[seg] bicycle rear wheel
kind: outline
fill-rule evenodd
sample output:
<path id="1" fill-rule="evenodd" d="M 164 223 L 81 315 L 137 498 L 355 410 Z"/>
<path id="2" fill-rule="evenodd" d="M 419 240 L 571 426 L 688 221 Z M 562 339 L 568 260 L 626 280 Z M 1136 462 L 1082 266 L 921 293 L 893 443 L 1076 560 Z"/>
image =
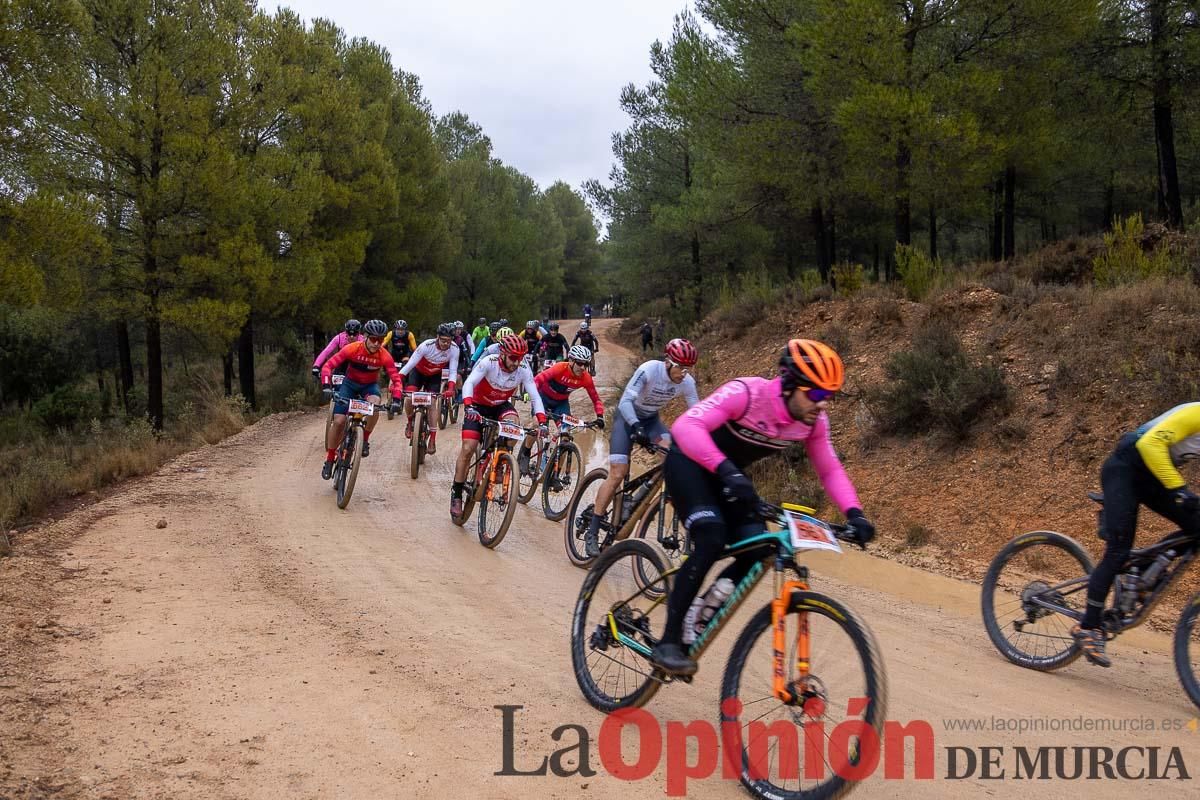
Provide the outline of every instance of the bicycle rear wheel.
<path id="1" fill-rule="evenodd" d="M 517 504 L 516 464 L 512 454 L 506 451 L 497 452 L 495 463 L 485 478 L 487 482 L 480 504 L 478 523 L 478 535 L 481 544 L 490 549 L 497 547 L 507 533 Z"/>
<path id="2" fill-rule="evenodd" d="M 345 509 L 351 500 L 362 457 L 363 440 L 357 425 L 348 421 L 349 429 L 346 443 L 339 454 L 339 460 L 342 464 L 336 484 L 337 494 L 337 504 L 340 509 Z"/>
<path id="3" fill-rule="evenodd" d="M 675 515 L 673 504 L 668 500 L 665 504 L 665 515 L 660 513 L 664 505 L 660 498 L 650 508 L 643 517 L 634 535 L 636 538 L 655 543 L 663 553 L 668 568 L 678 568 L 683 562 L 687 541 L 687 535 L 683 528 L 682 523 Z M 652 577 L 639 575 L 646 582 L 642 585 L 649 585 Z"/>
<path id="4" fill-rule="evenodd" d="M 533 443 L 529 457 L 529 474 L 519 473 L 519 484 L 518 499 L 521 504 L 527 504 L 535 495 L 542 476 L 540 472 L 543 456 L 547 443 L 542 437 L 538 436 Z"/>
<path id="5" fill-rule="evenodd" d="M 608 477 L 608 471 L 603 468 L 597 468 L 588 473 L 579 484 L 565 517 L 564 532 L 564 544 L 568 558 L 575 566 L 587 568 L 594 559 L 588 557 L 586 552 L 585 537 L 593 512 L 596 496 L 601 486 Z"/>
<path id="6" fill-rule="evenodd" d="M 661 587 L 669 583 L 661 557 L 655 549 L 644 542 L 631 539 L 614 545 L 599 556 L 583 581 L 573 614 L 571 640 L 573 671 L 583 695 L 592 706 L 607 713 L 620 708 L 642 706 L 652 698 L 663 682 L 648 660 L 648 654 L 657 643 L 665 625 L 666 610 Z M 659 570 L 660 598 L 651 598 L 639 588 L 634 576 L 635 562 L 646 561 Z M 613 631 L 626 638 L 618 640 Z"/>
<path id="7" fill-rule="evenodd" d="M 1082 654 L 1069 631 L 1075 620 L 1042 605 L 1047 604 L 1070 609 L 1081 617 L 1086 607 L 1087 576 L 1094 569 L 1091 559 L 1078 543 L 1058 532 L 1040 531 L 1015 537 L 994 558 L 984 578 L 981 593 L 982 616 L 989 637 L 996 648 L 1010 661 L 1024 667 L 1045 671 L 1057 669 L 1071 663 Z"/>
<path id="8" fill-rule="evenodd" d="M 1200 708 L 1200 594 L 1196 594 L 1191 599 L 1183 612 L 1177 625 L 1174 637 L 1174 657 L 1177 673 L 1186 692 L 1193 703 Z"/>
<path id="9" fill-rule="evenodd" d="M 443 430 L 447 427 L 450 410 L 450 404 L 443 398 L 439 405 L 438 422 L 438 429 Z"/>
<path id="10" fill-rule="evenodd" d="M 836 599 L 810 590 L 793 592 L 785 619 L 787 687 L 797 699 L 786 703 L 775 696 L 773 686 L 774 643 L 771 605 L 766 605 L 751 619 L 731 650 L 722 685 L 722 725 L 735 724 L 740 732 L 741 754 L 729 756 L 739 759 L 741 783 L 756 797 L 795 800 L 827 800 L 840 797 L 854 788 L 853 775 L 846 772 L 861 762 L 861 737 L 852 737 L 841 753 L 833 752 L 832 732 L 845 718 L 860 719 L 876 732 L 875 742 L 867 747 L 880 747 L 887 702 L 886 674 L 878 645 L 866 624 Z M 810 650 L 806 675 L 798 672 L 796 647 L 802 623 L 806 627 Z M 865 707 L 851 717 L 847 715 L 848 706 L 857 710 L 862 697 L 866 699 Z M 820 759 L 809 759 L 811 745 L 821 747 Z M 730 697 L 737 700 L 732 709 L 727 704 Z"/>
<path id="11" fill-rule="evenodd" d="M 417 408 L 414 412 L 413 421 L 413 433 L 410 443 L 410 477 L 414 479 L 418 478 L 422 457 L 422 450 L 423 434 L 425 426 L 425 411 Z"/>
<path id="12" fill-rule="evenodd" d="M 567 514 L 575 487 L 579 484 L 584 460 L 575 444 L 568 442 L 560 445 L 548 464 L 546 473 L 542 478 L 543 490 L 542 495 L 543 511 L 546 518 L 551 521 L 561 521 Z"/>

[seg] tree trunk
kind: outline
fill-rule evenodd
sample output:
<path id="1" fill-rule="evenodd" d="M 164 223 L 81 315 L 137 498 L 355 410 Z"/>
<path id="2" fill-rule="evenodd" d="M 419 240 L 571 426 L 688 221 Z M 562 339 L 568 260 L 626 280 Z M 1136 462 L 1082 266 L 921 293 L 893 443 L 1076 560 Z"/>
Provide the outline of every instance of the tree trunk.
<path id="1" fill-rule="evenodd" d="M 935 204 L 931 202 L 928 209 L 929 221 L 929 254 L 931 260 L 937 260 L 938 256 L 937 212 Z"/>
<path id="2" fill-rule="evenodd" d="M 311 332 L 313 340 L 313 352 L 314 360 L 322 351 L 327 343 L 324 336 L 324 332 L 316 326 L 313 326 Z"/>
<path id="3" fill-rule="evenodd" d="M 996 262 L 1003 260 L 1003 212 L 1002 208 L 1003 186 L 1003 179 L 997 179 L 993 188 L 993 219 L 991 229 L 991 260 Z"/>
<path id="4" fill-rule="evenodd" d="M 703 307 L 703 272 L 700 259 L 700 245 L 697 232 L 693 231 L 691 239 L 691 261 L 693 272 L 695 288 L 694 303 L 694 310 L 697 322 L 701 318 Z"/>
<path id="5" fill-rule="evenodd" d="M 828 240 L 828 255 L 830 267 L 838 262 L 837 251 L 836 220 L 836 213 L 831 205 L 826 212 L 826 229 Z"/>
<path id="6" fill-rule="evenodd" d="M 251 408 L 256 409 L 254 360 L 255 356 L 252 321 L 248 318 L 242 329 L 238 344 L 238 368 L 240 389 L 241 393 Z"/>
<path id="7" fill-rule="evenodd" d="M 127 321 L 121 320 L 115 323 L 118 347 L 119 373 L 120 379 L 119 384 L 122 403 L 126 414 L 130 412 L 129 403 L 129 394 L 132 389 L 134 378 L 129 335 Z"/>
<path id="8" fill-rule="evenodd" d="M 147 404 L 147 413 L 154 431 L 162 431 L 164 423 L 163 384 L 163 373 L 160 322 L 158 318 L 156 297 L 152 297 L 150 312 L 145 321 L 146 328 L 147 376 L 148 399 Z"/>
<path id="9" fill-rule="evenodd" d="M 895 240 L 897 244 L 911 245 L 911 203 L 909 183 L 909 172 L 911 164 L 911 152 L 907 142 L 903 137 L 898 145 L 895 159 L 897 187 L 895 201 L 894 218 Z"/>
<path id="10" fill-rule="evenodd" d="M 1102 224 L 1101 226 L 1103 230 L 1111 230 L 1115 219 L 1115 201 L 1114 172 L 1110 171 L 1104 194 L 1104 207 Z"/>
<path id="11" fill-rule="evenodd" d="M 1004 260 L 1011 260 L 1015 254 L 1015 194 L 1016 172 L 1015 166 L 1010 164 L 1005 170 L 1004 181 L 1004 227 L 1003 256 Z"/>
<path id="12" fill-rule="evenodd" d="M 1183 227 L 1182 206 L 1174 137 L 1171 76 L 1170 32 L 1167 28 L 1168 0 L 1150 0 L 1150 35 L 1153 75 L 1153 115 L 1158 163 L 1158 184 L 1161 201 L 1165 208 L 1164 216 L 1169 226 L 1178 229 Z"/>
<path id="13" fill-rule="evenodd" d="M 233 352 L 231 348 L 222 355 L 223 371 L 223 382 L 224 396 L 229 397 L 233 396 L 233 376 L 234 372 L 233 363 Z"/>
<path id="14" fill-rule="evenodd" d="M 829 239 L 825 231 L 826 219 L 822 205 L 819 202 L 812 207 L 810 214 L 814 230 L 814 237 L 817 253 L 817 266 L 819 274 L 823 283 L 829 283 L 831 268 L 831 263 L 828 249 Z"/>
<path id="15" fill-rule="evenodd" d="M 878 241 L 876 240 L 873 246 L 873 266 L 875 281 L 880 282 L 883 278 L 880 273 L 881 264 L 880 255 L 880 249 Z"/>

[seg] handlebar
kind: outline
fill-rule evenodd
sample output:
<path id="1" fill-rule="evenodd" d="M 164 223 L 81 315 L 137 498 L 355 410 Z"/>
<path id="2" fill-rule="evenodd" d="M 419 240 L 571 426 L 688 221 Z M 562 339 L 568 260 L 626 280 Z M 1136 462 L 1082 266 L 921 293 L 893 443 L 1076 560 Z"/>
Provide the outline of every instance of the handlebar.
<path id="1" fill-rule="evenodd" d="M 770 522 L 784 525 L 787 511 L 781 507 L 760 499 L 751 512 L 753 516 L 764 522 Z M 858 546 L 861 550 L 866 550 L 866 545 L 858 541 L 857 536 L 852 526 L 846 523 L 837 523 L 825 521 L 837 539 Z M 727 488 L 724 493 L 729 497 Z"/>

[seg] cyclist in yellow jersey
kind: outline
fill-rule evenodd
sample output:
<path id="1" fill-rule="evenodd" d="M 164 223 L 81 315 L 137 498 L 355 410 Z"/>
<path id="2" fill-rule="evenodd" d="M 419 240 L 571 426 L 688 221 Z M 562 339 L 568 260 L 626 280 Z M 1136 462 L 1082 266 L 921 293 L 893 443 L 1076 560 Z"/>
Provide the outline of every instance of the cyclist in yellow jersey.
<path id="1" fill-rule="evenodd" d="M 1200 531 L 1200 497 L 1190 490 L 1178 469 L 1183 462 L 1200 456 L 1200 401 L 1177 406 L 1139 427 L 1135 432 L 1124 435 L 1101 469 L 1101 482 L 1104 495 L 1103 525 L 1099 535 L 1106 541 L 1105 554 L 1089 578 L 1085 615 L 1072 632 L 1088 661 L 1107 668 L 1112 662 L 1105 653 L 1105 639 L 1101 621 L 1108 593 L 1119 570 L 1130 554 L 1136 530 L 1139 506 L 1144 505 L 1191 534 Z"/>

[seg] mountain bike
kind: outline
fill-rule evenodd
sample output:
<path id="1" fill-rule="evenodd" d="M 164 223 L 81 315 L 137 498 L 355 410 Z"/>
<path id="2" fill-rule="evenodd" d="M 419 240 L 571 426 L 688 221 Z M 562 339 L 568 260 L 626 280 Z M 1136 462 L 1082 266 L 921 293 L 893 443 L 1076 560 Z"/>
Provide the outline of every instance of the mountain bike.
<path id="1" fill-rule="evenodd" d="M 518 423 L 506 421 L 496 422 L 485 417 L 481 420 L 483 429 L 476 452 L 468 468 L 464 491 L 462 513 L 459 517 L 451 517 L 455 525 L 463 526 L 468 520 L 477 502 L 480 507 L 477 529 L 480 542 L 483 546 L 494 549 L 506 535 L 516 507 L 516 484 L 517 468 L 515 459 L 510 451 L 514 443 L 525 439 L 525 429 Z"/>
<path id="2" fill-rule="evenodd" d="M 583 458 L 578 448 L 573 442 L 573 431 L 599 427 L 599 423 L 595 421 L 589 423 L 568 414 L 552 414 L 548 416 L 558 423 L 558 430 L 547 439 L 538 436 L 534 441 L 529 458 L 529 469 L 520 474 L 520 490 L 518 498 L 521 503 L 528 503 L 536 493 L 539 482 L 542 488 L 542 503 L 544 516 L 550 521 L 560 521 L 566 515 L 572 494 L 582 472 Z M 528 431 L 537 434 L 534 428 Z"/>
<path id="3" fill-rule="evenodd" d="M 443 399 L 439 404 L 438 421 L 438 430 L 444 430 L 451 421 L 457 421 L 458 412 L 458 408 L 461 404 L 461 394 L 457 385 L 455 395 L 451 402 L 447 402 Z M 442 369 L 442 377 L 441 392 L 444 392 L 450 377 L 450 369 Z"/>
<path id="4" fill-rule="evenodd" d="M 738 730 L 740 753 L 724 753 L 725 758 L 738 758 L 741 782 L 756 797 L 812 800 L 838 797 L 855 787 L 837 760 L 855 765 L 862 755 L 860 743 L 877 748 L 887 706 L 886 673 L 878 644 L 868 626 L 839 600 L 811 589 L 808 569 L 797 561 L 808 550 L 840 551 L 837 539 L 851 539 L 851 528 L 819 520 L 809 508 L 787 504 L 783 508 L 762 502 L 756 510 L 759 520 L 783 527 L 777 531 L 763 530 L 726 546 L 720 558 L 759 551 L 763 554 L 687 647 L 689 657 L 699 661 L 724 626 L 773 565 L 775 597 L 751 617 L 735 643 L 724 671 L 720 709 L 723 737 Z M 678 568 L 667 568 L 658 550 L 645 540 L 631 539 L 614 544 L 597 558 L 581 585 L 572 620 L 571 650 L 574 675 L 586 700 L 601 712 L 646 705 L 663 685 L 692 677 L 666 675 L 648 662 L 665 624 L 667 596 Z M 843 711 L 874 731 L 875 737 L 853 737 L 845 748 L 824 748 Z M 643 586 L 637 576 L 638 569 L 654 575 L 651 586 Z"/>
<path id="5" fill-rule="evenodd" d="M 982 584 L 982 617 L 990 639 L 1003 656 L 1019 666 L 1042 671 L 1056 670 L 1075 661 L 1083 653 L 1069 631 L 1084 616 L 1088 581 L 1094 565 L 1088 552 L 1071 537 L 1052 531 L 1036 531 L 1014 537 L 993 559 Z M 1176 530 L 1148 547 L 1133 549 L 1114 580 L 1110 601 L 1101 618 L 1106 641 L 1142 624 L 1200 552 L 1200 536 Z M 1200 707 L 1200 592 L 1189 600 L 1176 626 L 1174 637 L 1174 663 L 1181 683 L 1192 702 Z M 1103 505 L 1103 495 L 1089 492 L 1090 498 Z"/>
<path id="6" fill-rule="evenodd" d="M 430 415 L 436 413 L 433 408 L 434 404 L 438 402 L 438 395 L 428 392 L 413 391 L 408 394 L 413 408 L 413 433 L 410 443 L 410 477 L 415 480 L 419 474 L 420 467 L 424 462 L 428 448 L 428 442 L 431 431 Z"/>
<path id="7" fill-rule="evenodd" d="M 321 441 L 327 441 L 329 432 L 332 426 L 336 404 L 329 402 L 330 410 L 326 420 L 325 433 L 325 438 Z M 344 374 L 334 373 L 331 376 L 331 381 L 335 392 L 344 380 Z M 320 388 L 319 383 L 318 377 L 318 388 Z"/>
<path id="8" fill-rule="evenodd" d="M 357 399 L 350 399 L 348 408 L 346 429 L 336 455 L 336 460 L 332 478 L 336 493 L 338 509 L 345 509 L 351 500 L 362 457 L 366 418 L 374 415 L 376 410 L 382 410 L 391 406 Z"/>
<path id="9" fill-rule="evenodd" d="M 601 520 L 598 538 L 601 552 L 615 541 L 627 539 L 646 513 L 653 507 L 663 488 L 663 469 L 661 462 L 635 478 L 625 477 L 620 488 L 614 495 L 609 515 Z M 564 528 L 564 544 L 569 559 L 574 565 L 585 568 L 595 559 L 586 553 L 585 539 L 594 511 L 595 498 L 600 486 L 608 479 L 609 471 L 601 467 L 590 471 L 580 482 L 569 507 Z M 640 446 L 656 455 L 666 455 L 667 449 L 651 443 Z"/>

